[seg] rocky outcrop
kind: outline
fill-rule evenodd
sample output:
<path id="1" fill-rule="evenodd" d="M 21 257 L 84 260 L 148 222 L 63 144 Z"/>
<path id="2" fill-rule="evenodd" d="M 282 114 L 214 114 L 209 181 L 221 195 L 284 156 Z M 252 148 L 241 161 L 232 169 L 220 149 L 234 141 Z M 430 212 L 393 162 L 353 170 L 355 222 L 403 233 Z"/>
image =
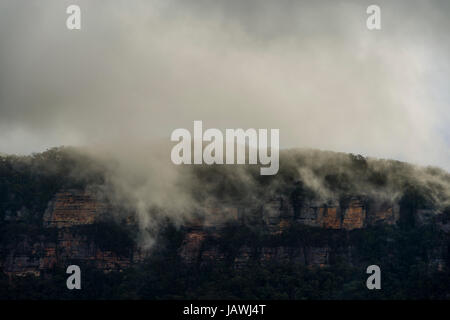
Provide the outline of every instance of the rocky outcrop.
<path id="1" fill-rule="evenodd" d="M 264 205 L 262 210 L 264 222 L 269 226 L 277 228 L 287 221 L 295 221 L 305 225 L 327 229 L 343 229 L 348 230 L 359 229 L 379 223 L 385 223 L 392 224 L 397 222 L 399 217 L 399 208 L 395 205 L 386 205 L 375 209 L 369 210 L 367 206 L 361 198 L 355 197 L 351 197 L 345 206 L 335 202 L 323 203 L 312 201 L 304 201 L 295 209 L 283 198 L 273 200 Z"/>
<path id="2" fill-rule="evenodd" d="M 260 263 L 270 263 L 271 261 L 300 263 L 309 266 L 324 266 L 329 264 L 335 252 L 327 245 L 290 246 L 276 245 L 272 246 L 268 245 L 257 248 L 246 246 L 239 247 L 232 257 L 226 256 L 219 246 L 206 241 L 212 237 L 220 237 L 220 230 L 230 222 L 247 225 L 259 225 L 271 235 L 281 235 L 294 223 L 329 230 L 340 230 L 349 231 L 377 224 L 395 224 L 399 219 L 399 207 L 390 203 L 368 206 L 363 197 L 350 197 L 345 203 L 304 201 L 295 205 L 283 196 L 271 200 L 256 208 L 243 207 L 224 204 L 204 208 L 196 218 L 186 223 L 186 235 L 178 254 L 188 264 L 219 262 L 233 263 L 237 269 L 253 261 Z M 145 255 L 135 246 L 125 253 L 102 249 L 95 241 L 77 228 L 94 224 L 107 215 L 111 207 L 91 192 L 76 190 L 64 190 L 57 193 L 49 204 L 43 218 L 43 229 L 47 231 L 36 239 L 24 234 L 19 242 L 6 245 L 0 245 L 0 249 L 4 258 L 0 260 L 0 266 L 5 273 L 12 275 L 40 274 L 57 266 L 65 266 L 72 263 L 88 263 L 106 272 L 124 269 L 144 259 Z M 416 210 L 417 221 L 422 224 L 430 222 L 436 215 L 434 210 Z M 438 225 L 441 230 L 450 230 L 448 214 L 438 219 Z M 130 217 L 125 221 L 132 224 L 134 220 Z M 443 263 L 436 260 L 437 265 Z"/>
<path id="3" fill-rule="evenodd" d="M 54 242 L 48 239 L 33 243 L 27 238 L 13 246 L 6 247 L 7 255 L 1 265 L 3 272 L 9 275 L 21 276 L 31 274 L 38 276 L 56 267 L 66 267 L 71 264 L 88 264 L 105 272 L 116 271 L 124 269 L 130 266 L 131 264 L 142 260 L 143 256 L 139 250 L 135 249 L 130 251 L 129 255 L 120 255 L 113 251 L 100 249 L 96 243 L 85 236 L 67 229 L 60 229 L 58 232 L 58 239 Z"/>
<path id="4" fill-rule="evenodd" d="M 207 235 L 206 231 L 193 230 L 187 233 L 182 245 L 179 253 L 183 260 L 189 263 L 195 263 L 199 257 L 201 251 L 202 245 Z"/>
<path id="5" fill-rule="evenodd" d="M 297 222 L 309 226 L 327 229 L 343 229 L 348 230 L 359 229 L 380 223 L 393 224 L 397 222 L 399 218 L 399 206 L 392 204 L 384 204 L 375 208 L 369 209 L 364 200 L 358 197 L 353 197 L 347 200 L 347 204 L 343 206 L 337 202 L 333 202 L 323 203 L 315 201 L 305 201 L 295 209 L 286 198 L 280 197 L 269 201 L 260 207 L 252 208 L 217 204 L 217 207 L 209 207 L 204 209 L 198 218 L 187 222 L 186 225 L 192 228 L 220 228 L 225 226 L 227 222 L 237 221 L 246 224 L 264 224 L 267 228 L 275 233 L 279 232 L 290 225 L 290 223 Z"/>
<path id="6" fill-rule="evenodd" d="M 275 235 L 281 234 L 295 223 L 327 230 L 341 230 L 350 231 L 381 223 L 386 224 L 395 224 L 399 218 L 399 206 L 387 203 L 369 207 L 363 197 L 350 197 L 343 203 L 333 202 L 323 203 L 312 201 L 304 201 L 295 207 L 288 199 L 281 197 L 272 199 L 259 208 L 232 208 L 225 206 L 207 210 L 206 220 L 199 219 L 187 224 L 187 233 L 179 253 L 186 263 L 206 263 L 210 261 L 224 261 L 224 255 L 218 247 L 207 243 L 212 231 L 212 237 L 220 237 L 218 229 L 223 228 L 227 222 L 232 222 L 252 225 L 256 223 L 262 225 L 270 234 Z M 328 245 L 318 246 L 309 245 L 297 247 L 278 246 L 274 247 L 264 246 L 257 250 L 244 246 L 240 248 L 234 258 L 233 262 L 238 268 L 252 261 L 260 263 L 270 263 L 271 261 L 299 263 L 310 266 L 324 266 L 329 264 L 331 255 L 335 254 Z M 350 259 L 347 253 L 337 253 L 346 256 L 345 259 Z M 248 223 L 249 216 L 253 223 Z"/>
<path id="7" fill-rule="evenodd" d="M 219 263 L 224 262 L 231 263 L 236 268 L 241 268 L 253 261 L 260 264 L 265 264 L 274 262 L 279 263 L 298 263 L 309 266 L 322 267 L 329 264 L 330 247 L 326 246 L 298 246 L 294 247 L 282 246 L 264 246 L 257 248 L 244 245 L 237 250 L 236 254 L 227 260 L 225 253 L 216 245 L 211 245 L 207 243 L 208 234 L 203 231 L 193 231 L 187 233 L 179 252 L 182 259 L 189 264 L 196 264 L 201 265 L 211 263 Z"/>
<path id="8" fill-rule="evenodd" d="M 79 227 L 91 225 L 100 220 L 108 211 L 109 205 L 95 197 L 95 194 L 87 191 L 75 190 L 65 190 L 56 194 L 50 203 L 43 217 L 43 227 L 42 234 L 37 240 L 25 233 L 20 235 L 21 241 L 2 246 L 1 251 L 5 252 L 5 258 L 0 261 L 2 270 L 7 274 L 19 276 L 31 274 L 38 276 L 57 266 L 64 267 L 73 263 L 89 264 L 106 272 L 121 270 L 127 268 L 133 263 L 141 261 L 145 255 L 135 246 L 127 253 L 118 253 L 113 250 L 102 250 L 92 237 L 80 231 Z"/>
<path id="9" fill-rule="evenodd" d="M 45 250 L 45 245 L 40 243 L 30 244 L 25 241 L 20 243 L 19 243 L 15 249 L 9 251 L 5 257 L 2 260 L 1 266 L 4 273 L 8 275 L 15 275 L 19 276 L 32 275 L 39 276 L 41 273 L 41 262 L 40 253 L 43 253 Z"/>
<path id="10" fill-rule="evenodd" d="M 93 193 L 87 191 L 73 190 L 66 190 L 56 194 L 54 198 L 49 204 L 43 218 L 43 223 L 45 227 L 55 227 L 59 228 L 66 227 L 71 227 L 77 225 L 82 225 L 91 224 L 109 209 L 106 203 L 97 199 Z"/>

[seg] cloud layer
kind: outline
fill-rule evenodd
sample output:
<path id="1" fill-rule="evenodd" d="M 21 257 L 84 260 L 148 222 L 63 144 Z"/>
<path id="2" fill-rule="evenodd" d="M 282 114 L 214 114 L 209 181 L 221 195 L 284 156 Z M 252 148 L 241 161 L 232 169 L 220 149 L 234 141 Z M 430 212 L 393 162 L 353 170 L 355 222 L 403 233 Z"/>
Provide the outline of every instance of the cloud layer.
<path id="1" fill-rule="evenodd" d="M 0 10 L 0 152 L 28 153 L 59 145 L 112 145 L 122 152 L 131 141 L 168 140 L 173 129 L 184 127 L 192 130 L 193 120 L 203 120 L 205 127 L 230 128 L 280 128 L 281 147 L 308 147 L 358 153 L 377 157 L 392 158 L 450 169 L 449 95 L 448 91 L 450 28 L 446 14 L 450 9 L 449 1 L 378 1 L 382 11 L 382 31 L 370 31 L 365 28 L 367 1 L 327 1 L 316 4 L 311 1 L 165 1 L 45 1 L 1 1 Z M 65 28 L 66 6 L 76 3 L 81 6 L 82 31 L 70 31 Z"/>

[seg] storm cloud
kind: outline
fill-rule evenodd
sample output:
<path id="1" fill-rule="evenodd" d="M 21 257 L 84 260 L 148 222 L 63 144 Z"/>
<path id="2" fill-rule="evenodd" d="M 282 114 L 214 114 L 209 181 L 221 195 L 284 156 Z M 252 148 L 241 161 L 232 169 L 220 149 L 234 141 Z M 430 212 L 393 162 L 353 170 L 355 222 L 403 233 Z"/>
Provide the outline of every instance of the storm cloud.
<path id="1" fill-rule="evenodd" d="M 1 1 L 0 8 L 0 153 L 30 153 L 61 145 L 112 145 L 123 151 L 130 142 L 169 141 L 170 133 L 177 128 L 191 128 L 194 120 L 202 120 L 208 128 L 279 128 L 281 148 L 306 147 L 364 154 L 368 156 L 398 159 L 425 165 L 435 165 L 450 169 L 449 60 L 449 21 L 450 3 L 446 1 L 375 1 L 381 8 L 382 30 L 369 32 L 366 27 L 366 9 L 373 1 L 262 1 L 155 0 L 151 1 L 14 1 Z M 71 31 L 65 27 L 66 9 L 71 3 L 81 6 L 82 30 Z"/>

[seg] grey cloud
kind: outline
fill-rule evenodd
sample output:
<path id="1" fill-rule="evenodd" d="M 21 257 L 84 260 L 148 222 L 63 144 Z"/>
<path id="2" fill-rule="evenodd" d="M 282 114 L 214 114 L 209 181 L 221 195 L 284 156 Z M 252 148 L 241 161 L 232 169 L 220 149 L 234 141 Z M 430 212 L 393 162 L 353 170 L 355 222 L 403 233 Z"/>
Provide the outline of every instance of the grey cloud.
<path id="1" fill-rule="evenodd" d="M 173 1 L 164 1 L 39 1 L 2 1 L 0 14 L 0 152 L 25 152 L 41 150 L 53 145 L 117 144 L 119 148 L 128 141 L 146 141 L 150 139 L 168 139 L 172 130 L 181 127 L 191 128 L 193 120 L 203 120 L 207 127 L 279 128 L 283 147 L 311 147 L 358 153 L 450 168 L 448 95 L 442 82 L 448 81 L 449 23 L 446 14 L 450 10 L 448 1 L 381 1 L 383 30 L 370 33 L 365 27 L 367 1 L 328 1 L 317 3 L 310 1 Z M 82 30 L 70 32 L 65 27 L 65 8 L 74 2 L 82 7 Z"/>

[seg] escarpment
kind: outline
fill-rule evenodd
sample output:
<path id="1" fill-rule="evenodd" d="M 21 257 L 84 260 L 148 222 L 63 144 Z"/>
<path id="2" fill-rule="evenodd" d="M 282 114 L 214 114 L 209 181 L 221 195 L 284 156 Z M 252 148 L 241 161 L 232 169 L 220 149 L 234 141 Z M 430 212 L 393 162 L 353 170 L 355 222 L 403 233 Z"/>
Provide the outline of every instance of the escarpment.
<path id="1" fill-rule="evenodd" d="M 368 162 L 362 157 L 315 153 L 298 156 L 293 163 L 283 162 L 279 175 L 265 180 L 248 172 L 228 170 L 213 170 L 209 167 L 195 167 L 190 173 L 184 196 L 196 193 L 190 198 L 195 205 L 191 212 L 183 213 L 177 223 L 178 241 L 168 247 L 186 267 L 202 267 L 208 265 L 226 265 L 238 270 L 249 265 L 296 264 L 313 268 L 338 264 L 359 265 L 367 258 L 366 252 L 370 251 L 399 258 L 403 251 L 391 243 L 404 245 L 405 240 L 397 235 L 412 237 L 420 245 L 421 234 L 432 237 L 434 242 L 425 239 L 424 243 L 430 246 L 413 252 L 427 265 L 442 269 L 449 264 L 450 232 L 448 175 L 436 169 L 417 169 L 395 162 Z M 143 248 L 140 237 L 148 228 L 139 224 L 134 211 L 147 199 L 138 199 L 141 203 L 127 203 L 127 209 L 120 207 L 120 203 L 108 200 L 105 185 L 105 172 L 100 171 L 86 176 L 82 182 L 74 180 L 60 161 L 60 150 L 35 158 L 39 162 L 57 161 L 51 164 L 61 169 L 50 171 L 49 176 L 35 177 L 35 165 L 28 168 L 29 172 L 15 171 L 11 169 L 17 159 L 2 159 L 0 166 L 6 176 L 0 183 L 2 190 L 1 215 L 0 270 L 10 276 L 34 275 L 39 277 L 50 273 L 56 268 L 63 268 L 70 264 L 87 265 L 105 272 L 120 271 L 139 265 L 154 252 Z M 170 240 L 156 238 L 155 247 L 161 246 Z M 163 226 L 155 225 L 151 232 L 158 233 Z M 384 246 L 376 252 L 376 238 Z M 177 201 L 178 194 L 174 192 L 170 197 Z M 300 167 L 310 173 L 299 173 Z M 415 174 L 421 178 L 409 178 Z"/>
<path id="2" fill-rule="evenodd" d="M 49 204 L 43 218 L 43 223 L 44 227 L 53 227 L 60 228 L 91 224 L 103 214 L 107 212 L 108 208 L 105 203 L 96 199 L 95 195 L 86 191 L 70 190 L 67 190 L 57 193 Z"/>
<path id="3" fill-rule="evenodd" d="M 9 275 L 39 275 L 59 266 L 63 267 L 69 264 L 84 263 L 107 272 L 121 270 L 133 264 L 142 260 L 143 256 L 137 245 L 130 240 L 126 250 L 118 250 L 114 246 L 114 242 L 105 244 L 102 236 L 110 231 L 120 233 L 124 231 L 115 227 L 111 230 L 111 224 L 102 222 L 102 219 L 111 209 L 107 203 L 97 198 L 94 193 L 81 190 L 64 190 L 56 193 L 49 205 L 43 217 L 42 228 L 33 227 L 15 235 L 15 240 L 0 244 L 3 258 L 0 262 L 3 272 Z M 118 234 L 109 235 L 114 238 Z"/>
<path id="4" fill-rule="evenodd" d="M 400 215 L 400 209 L 398 205 L 386 203 L 376 208 L 369 208 L 362 197 L 353 196 L 348 198 L 345 205 L 337 203 L 322 203 L 315 201 L 305 201 L 299 206 L 295 206 L 295 202 L 285 197 L 279 197 L 268 201 L 264 204 L 256 208 L 224 206 L 222 211 L 220 207 L 206 210 L 210 213 L 222 218 L 215 224 L 211 224 L 212 219 L 207 215 L 204 221 L 197 219 L 186 224 L 186 235 L 179 252 L 184 261 L 191 264 L 201 264 L 213 261 L 224 261 L 227 252 L 221 249 L 219 242 L 227 242 L 225 229 L 231 226 L 259 226 L 259 230 L 264 230 L 270 240 L 254 246 L 251 240 L 237 249 L 232 258 L 231 263 L 238 267 L 250 262 L 263 263 L 269 263 L 273 261 L 288 263 L 298 263 L 310 266 L 325 266 L 336 259 L 336 255 L 351 263 L 350 245 L 344 241 L 340 247 L 335 244 L 324 241 L 318 241 L 314 243 L 306 241 L 279 244 L 279 240 L 287 234 L 298 236 L 311 230 L 321 233 L 324 239 L 334 232 L 338 232 L 344 239 L 349 231 L 380 225 L 394 225 L 398 222 Z"/>
<path id="5" fill-rule="evenodd" d="M 295 232 L 299 235 L 306 232 L 311 228 L 327 237 L 327 232 L 342 232 L 341 237 L 347 232 L 381 224 L 393 225 L 399 222 L 400 208 L 397 204 L 379 206 L 375 209 L 368 207 L 363 198 L 355 196 L 348 199 L 345 204 L 307 201 L 296 207 L 295 202 L 284 197 L 269 200 L 264 204 L 254 208 L 226 205 L 204 208 L 200 217 L 187 222 L 182 227 L 186 234 L 177 253 L 186 264 L 230 263 L 239 268 L 249 263 L 269 263 L 273 261 L 289 263 L 298 263 L 310 266 L 326 266 L 338 257 L 352 263 L 351 244 L 343 241 L 341 246 L 325 241 L 311 242 L 311 241 L 279 243 L 279 239 L 286 234 Z M 109 227 L 101 222 L 113 208 L 93 193 L 81 190 L 63 190 L 56 193 L 44 214 L 42 224 L 43 228 L 33 236 L 27 233 L 17 234 L 17 241 L 1 244 L 2 256 L 1 265 L 3 272 L 9 275 L 23 275 L 32 274 L 38 276 L 58 266 L 63 266 L 69 263 L 87 263 L 106 272 L 122 270 L 140 262 L 144 259 L 145 254 L 134 240 L 130 240 L 127 250 L 116 250 L 113 243 L 106 247 L 101 245 L 103 232 L 99 237 L 94 236 L 101 229 Z M 224 249 L 223 243 L 228 241 L 226 230 L 230 225 L 236 228 L 250 226 L 263 230 L 270 241 L 254 243 L 250 240 L 231 250 Z M 430 220 L 430 211 L 417 209 L 416 218 L 420 221 Z M 440 228 L 448 232 L 450 223 L 441 215 L 437 215 Z M 296 226 L 303 226 L 307 229 L 292 229 Z"/>

